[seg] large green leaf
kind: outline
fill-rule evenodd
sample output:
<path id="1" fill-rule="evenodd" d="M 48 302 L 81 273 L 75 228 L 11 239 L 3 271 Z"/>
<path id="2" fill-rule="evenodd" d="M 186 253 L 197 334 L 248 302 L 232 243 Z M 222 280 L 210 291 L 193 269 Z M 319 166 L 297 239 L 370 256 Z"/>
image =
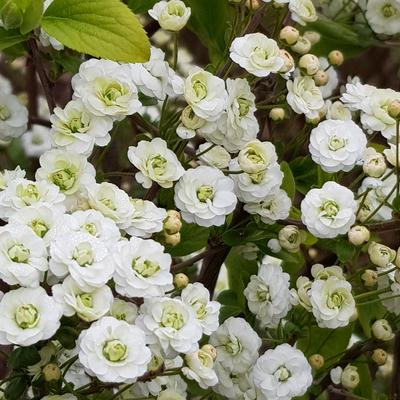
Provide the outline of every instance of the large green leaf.
<path id="1" fill-rule="evenodd" d="M 44 7 L 43 0 L 29 0 L 25 5 L 23 14 L 23 18 L 22 22 L 20 26 L 20 33 L 25 34 L 36 28 L 39 24 L 41 20 L 43 12 Z"/>
<path id="2" fill-rule="evenodd" d="M 289 165 L 286 161 L 282 161 L 280 165 L 282 171 L 284 175 L 283 181 L 281 187 L 281 188 L 286 191 L 286 192 L 292 201 L 293 200 L 295 195 L 296 190 L 296 186 L 292 171 L 291 170 Z"/>
<path id="3" fill-rule="evenodd" d="M 12 30 L 4 30 L 6 29 L 0 27 L 0 50 L 4 50 L 5 49 L 13 46 L 26 40 L 26 36 L 20 34 L 19 30 L 16 29 Z"/>
<path id="4" fill-rule="evenodd" d="M 181 240 L 179 244 L 175 247 L 170 250 L 170 254 L 174 257 L 179 257 L 187 255 L 199 250 L 207 246 L 207 241 L 209 236 L 210 230 L 209 228 L 202 227 L 195 224 L 190 224 L 184 223 L 180 232 L 181 236 Z"/>
<path id="5" fill-rule="evenodd" d="M 86 53 L 96 57 L 126 62 L 147 62 L 150 55 L 150 44 L 145 32 L 137 18 L 125 4 L 118 0 L 55 0 L 45 12 L 42 22 L 42 26 L 46 32 L 68 47 L 80 52 Z"/>

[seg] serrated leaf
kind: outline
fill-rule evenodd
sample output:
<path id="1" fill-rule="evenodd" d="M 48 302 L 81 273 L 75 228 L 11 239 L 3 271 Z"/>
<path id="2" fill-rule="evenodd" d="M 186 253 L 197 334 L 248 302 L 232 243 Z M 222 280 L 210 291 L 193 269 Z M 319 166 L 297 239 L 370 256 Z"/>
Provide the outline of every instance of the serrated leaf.
<path id="1" fill-rule="evenodd" d="M 25 35 L 21 35 L 18 29 L 10 30 L 4 30 L 6 29 L 0 27 L 0 50 L 3 50 L 13 46 L 26 40 L 27 39 Z"/>
<path id="2" fill-rule="evenodd" d="M 42 20 L 42 26 L 46 33 L 55 38 L 66 46 L 74 50 L 102 58 L 125 62 L 145 62 L 149 60 L 150 54 L 150 43 L 144 30 L 137 18 L 127 6 L 118 0 L 54 0 L 46 11 Z"/>

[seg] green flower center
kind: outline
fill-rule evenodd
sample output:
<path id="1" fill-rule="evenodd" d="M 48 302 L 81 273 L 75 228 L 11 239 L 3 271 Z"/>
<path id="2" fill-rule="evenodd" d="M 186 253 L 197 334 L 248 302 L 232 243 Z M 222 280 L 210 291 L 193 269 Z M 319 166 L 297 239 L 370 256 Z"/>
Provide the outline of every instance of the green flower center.
<path id="1" fill-rule="evenodd" d="M 8 249 L 8 255 L 10 259 L 14 262 L 19 263 L 27 263 L 29 259 L 30 252 L 28 248 L 27 248 L 22 244 L 16 244 L 14 245 Z"/>
<path id="2" fill-rule="evenodd" d="M 266 302 L 270 300 L 270 296 L 269 289 L 268 287 L 263 285 L 263 286 L 258 288 L 256 292 L 256 296 L 259 302 Z"/>
<path id="3" fill-rule="evenodd" d="M 284 382 L 288 380 L 286 379 L 289 379 L 291 375 L 289 370 L 284 366 L 281 366 L 275 371 L 274 375 L 279 381 L 280 382 Z"/>
<path id="4" fill-rule="evenodd" d="M 247 99 L 243 98 L 238 98 L 237 100 L 239 107 L 239 113 L 240 117 L 243 117 L 247 115 L 250 109 L 250 105 Z"/>
<path id="5" fill-rule="evenodd" d="M 95 236 L 97 232 L 97 229 L 95 224 L 93 223 L 88 223 L 83 225 L 83 229 L 88 233 L 93 236 Z"/>
<path id="6" fill-rule="evenodd" d="M 258 173 L 249 174 L 250 179 L 253 184 L 260 184 L 264 179 L 265 175 L 265 171 L 262 171 Z"/>
<path id="7" fill-rule="evenodd" d="M 73 118 L 69 121 L 69 126 L 68 126 L 71 133 L 75 134 L 81 132 L 81 131 L 84 126 L 81 120 L 81 118 L 77 117 Z"/>
<path id="8" fill-rule="evenodd" d="M 40 199 L 40 195 L 36 185 L 32 184 L 28 184 L 25 188 L 22 184 L 18 184 L 16 190 L 16 194 L 27 206 L 31 205 L 36 202 Z"/>
<path id="9" fill-rule="evenodd" d="M 128 350 L 126 345 L 124 344 L 119 340 L 111 340 L 104 343 L 102 352 L 104 357 L 109 361 L 112 362 L 118 362 L 122 361 L 126 359 L 128 355 Z"/>
<path id="10" fill-rule="evenodd" d="M 199 301 L 198 301 L 193 304 L 194 311 L 195 309 L 197 319 L 204 319 L 207 315 L 206 306 L 203 302 Z"/>
<path id="11" fill-rule="evenodd" d="M 48 232 L 49 228 L 46 223 L 43 220 L 37 219 L 31 221 L 30 226 L 32 229 L 36 234 L 38 236 L 41 238 L 43 238 L 46 234 Z"/>
<path id="12" fill-rule="evenodd" d="M 338 205 L 335 201 L 331 200 L 327 200 L 322 204 L 321 211 L 324 217 L 333 218 L 337 215 L 339 211 L 339 207 Z"/>
<path id="13" fill-rule="evenodd" d="M 51 175 L 51 180 L 55 185 L 59 187 L 61 191 L 65 191 L 71 189 L 74 185 L 76 181 L 76 172 L 71 169 L 66 168 L 66 169 L 59 170 L 55 172 Z"/>
<path id="14" fill-rule="evenodd" d="M 264 157 L 254 149 L 252 148 L 248 148 L 246 151 L 246 157 L 251 163 L 256 164 L 264 164 L 265 162 Z"/>
<path id="15" fill-rule="evenodd" d="M 160 271 L 160 267 L 158 263 L 154 261 L 145 259 L 145 260 L 141 257 L 136 257 L 132 262 L 132 268 L 139 274 L 143 277 L 146 278 L 152 277 Z"/>
<path id="16" fill-rule="evenodd" d="M 178 4 L 171 3 L 167 5 L 168 9 L 168 14 L 173 15 L 180 17 L 181 17 L 184 15 L 184 11 L 183 7 Z"/>
<path id="17" fill-rule="evenodd" d="M 93 308 L 93 296 L 89 293 L 82 293 L 84 294 L 77 295 L 77 300 L 85 307 L 89 308 Z"/>
<path id="18" fill-rule="evenodd" d="M 195 80 L 193 84 L 193 89 L 195 93 L 197 100 L 197 101 L 201 101 L 203 99 L 207 96 L 207 87 L 204 82 L 203 82 L 199 80 Z"/>
<path id="19" fill-rule="evenodd" d="M 208 185 L 203 185 L 199 187 L 197 191 L 197 198 L 198 198 L 200 202 L 207 202 L 207 200 L 212 200 L 214 196 L 214 190 L 212 186 Z"/>
<path id="20" fill-rule="evenodd" d="M 330 139 L 328 146 L 330 150 L 335 151 L 336 151 L 346 146 L 346 139 L 335 136 L 332 136 Z"/>
<path id="21" fill-rule="evenodd" d="M 126 314 L 123 312 L 119 313 L 116 313 L 114 316 L 116 319 L 124 321 L 126 320 Z"/>
<path id="22" fill-rule="evenodd" d="M 116 210 L 116 208 L 113 201 L 111 199 L 107 198 L 102 198 L 101 200 L 100 198 L 100 203 L 101 203 L 106 207 L 111 210 L 114 211 Z"/>
<path id="23" fill-rule="evenodd" d="M 385 4 L 381 9 L 382 15 L 386 18 L 390 18 L 394 16 L 398 13 L 398 10 L 391 4 Z"/>
<path id="24" fill-rule="evenodd" d="M 19 306 L 16 310 L 14 316 L 15 320 L 17 324 L 20 328 L 25 329 L 34 328 L 38 324 L 40 317 L 39 313 L 36 307 L 31 304 L 25 304 Z"/>
<path id="25" fill-rule="evenodd" d="M 224 347 L 226 351 L 234 356 L 235 355 L 239 354 L 242 350 L 242 346 L 240 342 L 237 337 L 229 337 L 230 341 L 227 342 Z"/>
<path id="26" fill-rule="evenodd" d="M 89 243 L 81 243 L 74 249 L 73 254 L 73 258 L 81 267 L 85 267 L 92 264 L 94 259 L 92 249 Z"/>
<path id="27" fill-rule="evenodd" d="M 330 309 L 341 308 L 344 303 L 346 302 L 347 294 L 346 292 L 339 290 L 337 290 L 328 297 L 327 301 L 327 305 Z"/>
<path id="28" fill-rule="evenodd" d="M 177 310 L 175 308 L 173 305 L 168 305 L 164 307 L 164 308 L 161 319 L 161 326 L 174 328 L 176 330 L 180 330 L 184 325 L 184 318 L 182 314 Z"/>
<path id="29" fill-rule="evenodd" d="M 159 176 L 164 174 L 166 169 L 167 164 L 167 160 L 163 157 L 160 155 L 156 155 L 158 156 L 155 156 L 150 159 L 150 163 L 151 167 L 154 172 L 155 176 Z"/>
<path id="30" fill-rule="evenodd" d="M 0 120 L 3 121 L 4 121 L 10 118 L 11 114 L 10 110 L 4 105 L 0 105 Z"/>
<path id="31" fill-rule="evenodd" d="M 127 90 L 120 83 L 115 81 L 113 82 L 105 81 L 101 79 L 99 83 L 100 83 L 100 88 L 97 93 L 97 97 L 107 106 L 114 106 L 117 100 L 121 97 L 127 94 Z"/>

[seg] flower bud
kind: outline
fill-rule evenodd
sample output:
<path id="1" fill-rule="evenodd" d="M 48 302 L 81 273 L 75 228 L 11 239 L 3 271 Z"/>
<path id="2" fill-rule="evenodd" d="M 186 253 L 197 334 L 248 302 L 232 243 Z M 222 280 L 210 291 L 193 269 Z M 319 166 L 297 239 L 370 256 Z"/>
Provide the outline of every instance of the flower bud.
<path id="1" fill-rule="evenodd" d="M 298 66 L 303 73 L 310 76 L 315 75 L 318 71 L 320 67 L 319 58 L 312 54 L 307 54 L 303 55 L 299 60 Z"/>
<path id="2" fill-rule="evenodd" d="M 349 322 L 353 322 L 357 320 L 358 318 L 358 312 L 357 308 L 355 308 L 353 313 L 351 317 L 350 318 Z"/>
<path id="3" fill-rule="evenodd" d="M 261 4 L 259 0 L 246 0 L 246 7 L 251 10 L 258 10 L 256 9 L 260 8 Z"/>
<path id="4" fill-rule="evenodd" d="M 59 366 L 53 363 L 50 363 L 45 366 L 42 371 L 43 376 L 46 382 L 54 381 L 58 381 L 59 380 L 61 376 L 61 372 Z"/>
<path id="5" fill-rule="evenodd" d="M 342 52 L 338 50 L 332 50 L 328 55 L 328 60 L 330 64 L 334 66 L 338 66 L 342 65 L 344 61 L 344 57 Z"/>
<path id="6" fill-rule="evenodd" d="M 400 100 L 394 100 L 389 104 L 388 108 L 388 112 L 389 116 L 397 120 L 398 119 L 400 119 Z"/>
<path id="7" fill-rule="evenodd" d="M 356 245 L 354 246 L 359 246 L 369 241 L 370 239 L 370 232 L 365 226 L 357 225 L 351 228 L 348 233 L 348 238 L 351 244 Z"/>
<path id="8" fill-rule="evenodd" d="M 341 375 L 341 382 L 342 386 L 348 390 L 350 390 L 355 389 L 358 385 L 360 381 L 360 379 L 358 371 L 356 366 L 353 366 L 349 364 L 344 369 Z"/>
<path id="9" fill-rule="evenodd" d="M 308 39 L 303 36 L 300 36 L 297 42 L 292 46 L 291 45 L 291 50 L 299 54 L 305 54 L 309 52 L 311 48 L 311 43 Z"/>
<path id="10" fill-rule="evenodd" d="M 376 265 L 382 268 L 386 267 L 390 263 L 394 261 L 396 257 L 396 251 L 382 244 L 375 242 L 371 242 L 368 248 L 368 252 L 371 262 Z"/>
<path id="11" fill-rule="evenodd" d="M 178 31 L 182 29 L 186 24 L 191 14 L 191 10 L 187 7 L 183 1 L 179 0 L 171 0 L 167 2 L 161 2 L 157 3 L 153 9 L 149 10 L 150 16 L 158 21 L 162 29 L 173 31 Z"/>
<path id="12" fill-rule="evenodd" d="M 368 287 L 374 286 L 377 282 L 378 278 L 378 275 L 376 271 L 369 269 L 368 269 L 364 271 L 364 272 L 361 276 L 361 278 L 365 286 Z"/>
<path id="13" fill-rule="evenodd" d="M 368 147 L 365 151 L 363 155 L 363 170 L 365 174 L 371 177 L 377 178 L 382 176 L 386 170 L 387 166 L 386 165 L 385 158 L 382 154 L 378 152 L 372 147 Z"/>
<path id="14" fill-rule="evenodd" d="M 274 239 L 270 239 L 267 243 L 267 247 L 274 253 L 277 253 L 281 251 L 282 249 L 278 240 L 273 238 Z"/>
<path id="15" fill-rule="evenodd" d="M 207 353 L 211 356 L 213 360 L 215 360 L 217 356 L 217 351 L 215 347 L 209 344 L 206 344 L 201 347 L 201 350 Z"/>
<path id="16" fill-rule="evenodd" d="M 182 227 L 181 216 L 179 212 L 175 210 L 168 210 L 167 212 L 167 216 L 164 221 L 164 228 L 165 232 L 169 235 L 172 235 L 179 232 L 180 231 Z"/>
<path id="17" fill-rule="evenodd" d="M 182 289 L 186 287 L 189 283 L 189 279 L 187 275 L 183 273 L 177 273 L 179 274 L 175 274 L 173 281 L 174 286 L 178 289 Z"/>
<path id="18" fill-rule="evenodd" d="M 380 348 L 374 350 L 371 357 L 374 362 L 378 365 L 381 366 L 385 364 L 387 360 L 388 355 L 386 351 Z"/>
<path id="19" fill-rule="evenodd" d="M 324 358 L 322 355 L 318 354 L 314 354 L 310 356 L 308 360 L 311 366 L 314 370 L 318 370 L 322 368 L 324 365 Z"/>
<path id="20" fill-rule="evenodd" d="M 327 84 L 329 80 L 329 75 L 326 71 L 322 70 L 318 70 L 313 77 L 313 79 L 316 85 L 319 86 L 323 86 Z"/>
<path id="21" fill-rule="evenodd" d="M 165 244 L 169 245 L 174 247 L 180 243 L 181 237 L 180 232 L 179 232 L 170 235 L 166 233 L 164 235 L 164 240 Z"/>
<path id="22" fill-rule="evenodd" d="M 310 41 L 311 45 L 313 45 L 319 42 L 321 38 L 321 36 L 318 32 L 314 31 L 306 31 L 303 33 L 303 37 L 304 37 Z"/>
<path id="23" fill-rule="evenodd" d="M 394 336 L 392 329 L 389 323 L 386 319 L 379 319 L 374 322 L 371 328 L 373 334 L 378 340 L 387 341 L 391 340 Z"/>
<path id="24" fill-rule="evenodd" d="M 315 259 L 317 258 L 318 254 L 318 250 L 315 248 L 312 247 L 308 249 L 308 254 L 310 258 L 314 260 Z"/>
<path id="25" fill-rule="evenodd" d="M 294 68 L 295 63 L 293 58 L 291 54 L 286 50 L 284 49 L 280 49 L 280 55 L 283 60 L 284 60 L 284 64 L 283 65 L 279 71 L 281 73 L 286 73 L 292 71 Z"/>
<path id="26" fill-rule="evenodd" d="M 187 128 L 189 128 L 195 130 L 200 128 L 205 124 L 205 120 L 204 120 L 196 115 L 193 111 L 192 107 L 191 106 L 187 106 L 182 112 L 181 117 L 181 121 L 183 125 Z"/>
<path id="27" fill-rule="evenodd" d="M 285 44 L 290 46 L 295 44 L 299 38 L 300 35 L 298 30 L 295 28 L 291 26 L 286 26 L 281 29 L 279 36 L 279 39 Z"/>
<path id="28" fill-rule="evenodd" d="M 297 226 L 291 225 L 287 225 L 280 230 L 278 236 L 279 242 L 281 247 L 286 250 L 294 253 L 299 251 L 302 241 L 302 237 L 301 232 Z"/>
<path id="29" fill-rule="evenodd" d="M 270 119 L 276 122 L 282 121 L 285 117 L 285 111 L 283 108 L 277 107 L 275 107 L 270 110 L 269 115 Z"/>

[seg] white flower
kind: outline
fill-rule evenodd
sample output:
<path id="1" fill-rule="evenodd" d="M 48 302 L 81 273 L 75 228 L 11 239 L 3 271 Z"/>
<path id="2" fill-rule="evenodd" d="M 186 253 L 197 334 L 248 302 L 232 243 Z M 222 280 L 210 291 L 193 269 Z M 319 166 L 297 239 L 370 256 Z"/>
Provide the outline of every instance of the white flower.
<path id="1" fill-rule="evenodd" d="M 230 154 L 221 146 L 216 146 L 208 142 L 200 144 L 196 152 L 197 158 L 198 156 L 198 161 L 200 165 L 206 165 L 220 169 L 227 168 L 231 159 Z"/>
<path id="2" fill-rule="evenodd" d="M 363 110 L 368 104 L 370 98 L 377 89 L 370 85 L 362 84 L 357 77 L 348 82 L 345 86 L 345 90 L 340 100 L 352 111 Z"/>
<path id="3" fill-rule="evenodd" d="M 83 366 L 78 359 L 69 367 L 67 372 L 65 376 L 66 381 L 73 383 L 75 387 L 80 387 L 87 384 L 91 382 L 91 378 L 86 374 Z M 61 365 L 73 357 L 78 355 L 78 348 L 76 347 L 70 350 L 63 349 L 58 359 L 59 364 Z"/>
<path id="4" fill-rule="evenodd" d="M 153 344 L 159 343 L 165 353 L 175 355 L 175 352 L 182 353 L 195 352 L 198 348 L 198 342 L 202 335 L 202 330 L 199 322 L 196 318 L 193 309 L 178 299 L 162 298 L 158 298 L 144 299 L 144 303 L 140 308 L 140 314 L 135 323 L 146 332 L 148 343 Z"/>
<path id="5" fill-rule="evenodd" d="M 341 171 L 349 172 L 362 158 L 367 144 L 367 138 L 361 129 L 351 120 L 346 121 L 336 120 L 326 120 L 318 124 L 318 126 L 311 131 L 309 149 L 312 158 L 315 163 L 319 164 L 324 171 L 331 173 Z"/>
<path id="6" fill-rule="evenodd" d="M 275 152 L 269 155 L 270 159 L 267 161 L 268 167 L 264 170 L 258 173 L 251 174 L 243 173 L 230 174 L 231 179 L 234 181 L 235 187 L 235 193 L 240 201 L 247 202 L 262 202 L 267 196 L 276 192 L 281 184 L 283 179 L 283 174 L 278 163 L 276 161 L 277 157 Z M 232 171 L 240 171 L 240 167 L 237 158 L 231 161 L 229 168 Z"/>
<path id="7" fill-rule="evenodd" d="M 28 157 L 40 157 L 42 154 L 51 149 L 50 132 L 49 128 L 38 125 L 33 125 L 33 127 L 22 135 L 21 140 L 23 147 L 25 152 Z"/>
<path id="8" fill-rule="evenodd" d="M 185 139 L 190 139 L 196 136 L 196 130 L 202 127 L 207 122 L 195 114 L 191 106 L 186 106 L 183 110 L 180 118 L 181 122 L 177 128 L 176 133 L 180 138 Z"/>
<path id="9" fill-rule="evenodd" d="M 182 29 L 186 24 L 191 14 L 191 8 L 186 6 L 184 2 L 179 0 L 171 0 L 167 1 L 160 1 L 155 4 L 152 9 L 148 10 L 149 15 L 154 19 L 158 21 L 162 29 L 173 31 L 178 31 Z"/>
<path id="10" fill-rule="evenodd" d="M 116 298 L 115 298 L 113 302 L 110 310 L 109 315 L 117 319 L 117 320 L 121 320 L 125 321 L 130 324 L 134 324 L 138 314 L 138 308 L 135 304 Z"/>
<path id="11" fill-rule="evenodd" d="M 298 76 L 292 81 L 287 81 L 287 87 L 288 91 L 287 98 L 287 102 L 296 114 L 304 114 L 307 118 L 312 119 L 318 117 L 320 111 L 324 106 L 324 101 L 320 89 L 315 84 L 314 80 L 308 76 Z"/>
<path id="12" fill-rule="evenodd" d="M 354 199 L 353 192 L 345 187 L 338 184 L 332 181 L 328 181 L 319 189 L 311 189 L 306 195 L 301 204 L 302 221 L 310 232 L 317 237 L 322 238 L 333 238 L 341 234 L 346 234 L 354 223 L 356 218 L 355 214 L 357 209 L 357 203 Z"/>
<path id="13" fill-rule="evenodd" d="M 318 18 L 314 5 L 312 0 L 289 0 L 289 9 L 291 13 L 291 18 L 295 21 L 304 26 L 309 22 L 315 22 Z"/>
<path id="14" fill-rule="evenodd" d="M 381 34 L 392 35 L 399 33 L 400 29 L 399 27 L 400 23 L 400 0 L 368 0 L 366 7 L 365 15 L 369 25 L 375 33 Z"/>
<path id="15" fill-rule="evenodd" d="M 342 102 L 338 101 L 333 102 L 333 104 L 330 100 L 326 100 L 325 105 L 327 109 L 326 117 L 327 119 L 336 120 L 351 120 L 352 118 L 351 112 L 348 107 L 345 106 Z"/>
<path id="16" fill-rule="evenodd" d="M 1 75 L 0 76 L 0 92 L 6 95 L 8 95 L 12 93 L 12 86 L 10 81 L 5 77 Z"/>
<path id="17" fill-rule="evenodd" d="M 56 50 L 60 51 L 64 49 L 64 45 L 63 44 L 53 37 L 48 35 L 43 29 L 44 28 L 40 28 L 39 37 L 39 38 L 41 45 L 45 47 L 50 46 L 52 47 Z M 44 10 L 46 10 L 50 5 L 53 1 L 54 0 L 45 0 L 44 3 Z"/>
<path id="18" fill-rule="evenodd" d="M 123 229 L 131 224 L 130 220 L 134 212 L 134 209 L 129 197 L 125 192 L 112 183 L 104 182 L 100 184 L 95 183 L 86 188 L 88 193 L 88 201 L 91 208 L 101 212 L 104 216 L 109 218 L 117 224 L 119 228 Z"/>
<path id="19" fill-rule="evenodd" d="M 352 287 L 350 283 L 345 280 L 339 279 L 336 277 L 332 276 L 325 280 L 315 280 L 312 284 L 309 292 L 309 296 L 312 307 L 312 311 L 317 321 L 319 327 L 326 328 L 335 329 L 339 327 L 343 327 L 348 325 L 351 318 L 356 309 L 355 306 L 355 302 L 351 292 Z"/>
<path id="20" fill-rule="evenodd" d="M 394 144 L 389 144 L 389 149 L 385 149 L 383 152 L 387 160 L 392 166 L 396 166 L 397 164 L 397 158 L 400 160 L 400 150 L 399 148 L 397 152 L 398 154 L 397 156 L 396 151 L 397 146 Z M 400 161 L 399 160 L 399 163 L 400 165 Z"/>
<path id="21" fill-rule="evenodd" d="M 54 146 L 69 151 L 85 155 L 87 156 L 91 154 L 95 145 L 104 146 L 108 144 L 111 138 L 109 133 L 113 126 L 113 122 L 111 118 L 106 116 L 97 116 L 86 110 L 81 100 L 72 100 L 63 108 L 56 107 L 53 111 L 54 114 L 49 118 L 52 124 L 51 132 L 51 139 Z"/>
<path id="22" fill-rule="evenodd" d="M 36 170 L 36 180 L 44 180 L 57 186 L 63 194 L 64 194 L 68 197 L 86 188 L 86 186 L 95 183 L 95 170 L 92 164 L 87 161 L 86 157 L 80 154 L 59 149 L 55 149 L 46 152 L 40 157 L 39 162 L 41 167 Z"/>
<path id="23" fill-rule="evenodd" d="M 290 278 L 288 274 L 283 272 L 282 267 L 276 264 L 263 262 L 259 268 L 257 275 L 251 275 L 249 283 L 244 291 L 250 311 L 259 319 L 263 327 L 276 328 L 280 320 L 286 316 L 291 307 L 290 300 L 289 282 Z"/>
<path id="24" fill-rule="evenodd" d="M 363 169 L 364 173 L 371 177 L 380 178 L 385 172 L 387 167 L 386 165 L 385 158 L 383 154 L 378 152 L 372 147 L 367 147 L 363 155 Z"/>
<path id="25" fill-rule="evenodd" d="M 136 87 L 130 78 L 129 69 L 126 65 L 121 65 L 116 62 L 108 60 L 104 60 L 90 59 L 80 65 L 79 73 L 72 78 L 72 86 L 74 90 L 74 99 L 80 99 L 88 111 L 97 116 L 108 116 L 120 120 L 127 115 L 131 115 L 139 111 L 141 104 L 138 98 L 138 92 Z"/>
<path id="26" fill-rule="evenodd" d="M 324 85 L 319 87 L 319 88 L 324 99 L 325 99 L 331 96 L 337 87 L 339 83 L 338 73 L 337 73 L 336 69 L 331 66 L 331 68 L 328 59 L 324 57 L 319 57 L 320 69 L 321 69 L 327 73 L 328 77 L 328 82 Z"/>
<path id="27" fill-rule="evenodd" d="M 0 171 L 0 196 L 3 190 L 6 189 L 9 183 L 17 179 L 20 179 L 25 178 L 26 172 L 19 167 L 21 166 L 17 166 L 14 170 L 7 170 L 7 169 Z"/>
<path id="28" fill-rule="evenodd" d="M 260 395 L 260 400 L 289 400 L 295 397 L 304 395 L 308 388 L 312 383 L 312 379 L 311 367 L 304 355 L 300 350 L 296 349 L 286 343 L 279 345 L 274 349 L 267 350 L 257 361 L 251 373 L 251 376 Z"/>
<path id="29" fill-rule="evenodd" d="M 200 68 L 194 67 L 185 81 L 184 92 L 184 96 L 187 103 L 191 106 L 194 113 L 201 118 L 212 121 L 216 120 L 224 109 L 225 109 L 227 100 L 227 94 L 224 80 Z"/>
<path id="30" fill-rule="evenodd" d="M 209 335 L 217 329 L 219 325 L 219 313 L 221 305 L 215 301 L 210 301 L 210 292 L 200 283 L 189 284 L 181 293 L 181 301 L 192 308 L 196 315 L 197 320 L 200 322 L 204 334 Z"/>
<path id="31" fill-rule="evenodd" d="M 128 150 L 128 157 L 130 161 L 139 171 L 135 176 L 137 181 L 142 184 L 144 188 L 150 188 L 150 187 L 154 181 L 164 188 L 169 188 L 173 186 L 173 182 L 178 180 L 183 174 L 184 170 L 176 155 L 172 150 L 168 149 L 166 141 L 160 138 L 155 138 L 150 142 L 143 140 L 139 142 L 137 146 L 130 146 Z"/>
<path id="32" fill-rule="evenodd" d="M 28 228 L 22 225 L 13 225 L 9 224 L 0 228 L 0 278 L 10 285 L 19 285 L 29 287 L 38 287 L 44 276 L 44 272 L 48 270 L 47 251 L 44 242 L 38 237 Z"/>
<path id="33" fill-rule="evenodd" d="M 45 290 L 40 287 L 35 288 L 20 288 L 9 292 L 4 295 L 0 302 L 0 343 L 4 345 L 14 344 L 21 346 L 28 346 L 36 343 L 42 340 L 46 340 L 52 337 L 59 328 L 62 311 L 61 307 L 56 303 L 52 297 L 48 296 Z"/>
<path id="34" fill-rule="evenodd" d="M 204 166 L 200 166 L 194 169 L 188 169 L 175 186 L 175 204 L 181 211 L 182 217 L 186 222 L 190 223 L 194 222 L 201 226 L 219 226 L 224 223 L 226 215 L 230 214 L 235 208 L 237 201 L 236 197 L 233 192 L 233 182 L 229 177 L 225 177 L 223 173 L 215 168 Z"/>
<path id="35" fill-rule="evenodd" d="M 275 40 L 269 38 L 263 34 L 258 32 L 244 35 L 245 36 L 235 38 L 232 43 L 230 49 L 230 57 L 232 60 L 250 73 L 258 77 L 265 77 L 272 73 L 276 73 L 281 69 L 284 64 L 284 61 L 280 54 L 279 48 Z"/>
<path id="36" fill-rule="evenodd" d="M 63 280 L 62 284 L 55 285 L 52 287 L 53 299 L 63 307 L 63 314 L 67 316 L 72 316 L 76 314 L 83 320 L 89 322 L 95 321 L 105 315 L 110 310 L 113 299 L 113 295 L 111 290 L 107 285 L 87 292 L 79 288 L 72 278 L 69 276 Z"/>
<path id="37" fill-rule="evenodd" d="M 336 367 L 331 369 L 330 374 L 330 378 L 333 383 L 337 385 L 339 385 L 341 382 L 341 378 L 343 370 L 343 368 L 339 366 Z"/>
<path id="38" fill-rule="evenodd" d="M 155 47 L 151 47 L 151 51 L 150 60 L 144 64 L 138 63 L 128 64 L 132 80 L 143 94 L 149 97 L 154 97 L 160 100 L 165 100 L 166 95 L 172 96 L 176 94 L 183 94 L 183 80 L 170 68 L 168 63 L 165 59 L 165 55 L 163 51 Z"/>
<path id="39" fill-rule="evenodd" d="M 195 380 L 203 389 L 216 385 L 218 381 L 217 375 L 213 369 L 214 362 L 210 354 L 201 349 L 195 352 L 187 354 L 185 357 L 186 366 L 182 367 L 182 373 L 189 379 Z"/>
<path id="40" fill-rule="evenodd" d="M 110 251 L 103 243 L 88 233 L 74 232 L 65 235 L 61 235 L 51 242 L 50 249 L 50 258 L 49 269 L 56 277 L 64 277 L 69 273 L 72 277 L 80 289 L 84 291 L 91 291 L 95 288 L 99 288 L 105 285 L 112 276 L 114 272 L 114 263 L 111 256 Z"/>
<path id="41" fill-rule="evenodd" d="M 116 382 L 131 383 L 146 372 L 148 363 L 150 362 L 151 352 L 146 346 L 145 334 L 138 328 L 123 321 L 119 321 L 112 317 L 104 317 L 91 325 L 89 329 L 82 331 L 78 339 L 79 355 L 79 359 L 88 374 L 96 377 L 103 382 Z"/>
<path id="42" fill-rule="evenodd" d="M 267 195 L 264 199 L 259 202 L 249 202 L 244 205 L 244 210 L 251 214 L 256 214 L 261 217 L 261 221 L 267 224 L 274 224 L 277 220 L 286 219 L 289 215 L 290 209 L 292 204 L 290 199 L 284 190 L 279 189 Z"/>
<path id="43" fill-rule="evenodd" d="M 115 286 L 115 290 L 120 294 L 127 297 L 150 297 L 163 296 L 165 292 L 173 289 L 172 281 L 173 277 L 170 271 L 172 260 L 170 255 L 164 252 L 164 247 L 156 241 L 149 239 L 146 240 L 138 238 L 132 237 L 129 241 L 125 240 L 118 243 L 114 250 L 113 255 L 116 267 L 114 276 Z"/>
<path id="44" fill-rule="evenodd" d="M 10 94 L 0 93 L 0 141 L 6 141 L 20 136 L 27 130 L 28 116 L 28 111 L 26 107 L 22 105 L 16 96 Z"/>
<path id="45" fill-rule="evenodd" d="M 217 357 L 216 362 L 221 364 L 224 368 L 231 372 L 238 373 L 244 373 L 254 364 L 258 357 L 258 351 L 261 345 L 261 340 L 257 334 L 247 322 L 242 318 L 238 318 L 230 317 L 221 324 L 217 330 L 210 337 L 209 343 L 217 349 Z"/>
<path id="46" fill-rule="evenodd" d="M 396 257 L 396 251 L 385 245 L 373 241 L 368 244 L 368 254 L 371 262 L 381 268 L 386 268 L 389 264 L 393 263 Z"/>
<path id="47" fill-rule="evenodd" d="M 254 139 L 246 144 L 244 148 L 240 150 L 237 160 L 241 169 L 248 174 L 256 174 L 260 172 L 265 171 L 269 166 L 277 161 L 277 157 L 274 145 L 269 142 L 262 142 L 257 139 Z"/>

